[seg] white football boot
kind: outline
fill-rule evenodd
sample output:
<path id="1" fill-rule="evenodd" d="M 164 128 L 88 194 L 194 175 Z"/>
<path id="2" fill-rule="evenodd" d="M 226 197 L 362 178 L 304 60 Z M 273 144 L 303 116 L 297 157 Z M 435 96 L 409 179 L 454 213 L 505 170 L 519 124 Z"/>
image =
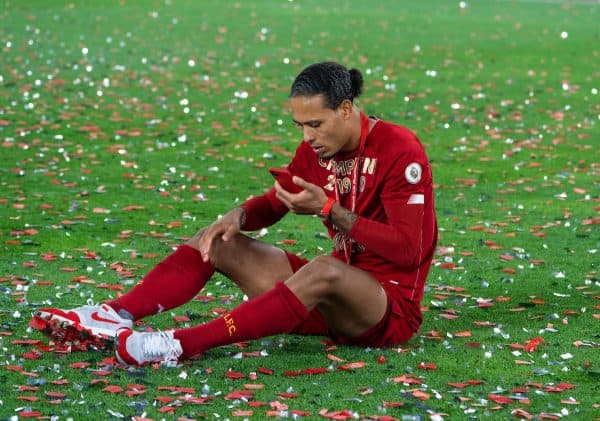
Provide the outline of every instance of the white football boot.
<path id="1" fill-rule="evenodd" d="M 86 350 L 90 347 L 102 350 L 112 348 L 117 331 L 121 328 L 129 328 L 133 327 L 133 321 L 122 317 L 111 307 L 105 303 L 100 305 L 88 305 L 69 310 L 64 310 L 56 308 L 44 308 L 35 312 L 30 322 L 30 326 L 40 331 L 51 338 L 55 343 L 66 346 L 73 350 Z"/>
<path id="2" fill-rule="evenodd" d="M 115 343 L 116 348 L 115 353 L 117 360 L 122 364 L 142 366 L 147 364 L 158 363 L 169 366 L 176 366 L 183 351 L 179 340 L 174 338 L 172 330 L 149 332 L 136 332 L 128 328 L 122 328 L 117 332 Z"/>

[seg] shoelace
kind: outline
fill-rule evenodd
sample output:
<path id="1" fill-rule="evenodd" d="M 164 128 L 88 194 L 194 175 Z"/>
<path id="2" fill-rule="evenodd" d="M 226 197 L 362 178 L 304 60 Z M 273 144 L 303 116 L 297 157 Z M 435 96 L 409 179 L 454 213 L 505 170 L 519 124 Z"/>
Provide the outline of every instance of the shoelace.
<path id="1" fill-rule="evenodd" d="M 179 352 L 174 346 L 172 334 L 166 332 L 160 331 L 158 332 L 153 332 L 148 334 L 144 337 L 143 350 L 144 355 L 152 359 L 156 357 L 163 357 L 162 362 L 176 362 L 179 356 Z"/>

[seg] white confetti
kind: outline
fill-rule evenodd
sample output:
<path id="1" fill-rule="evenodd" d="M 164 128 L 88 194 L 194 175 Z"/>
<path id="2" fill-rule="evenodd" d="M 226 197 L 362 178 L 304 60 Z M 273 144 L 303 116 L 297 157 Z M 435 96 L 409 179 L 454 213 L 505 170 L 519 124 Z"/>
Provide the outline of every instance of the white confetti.
<path id="1" fill-rule="evenodd" d="M 573 358 L 573 355 L 570 353 L 564 353 L 566 354 L 561 354 L 561 358 L 565 360 Z"/>

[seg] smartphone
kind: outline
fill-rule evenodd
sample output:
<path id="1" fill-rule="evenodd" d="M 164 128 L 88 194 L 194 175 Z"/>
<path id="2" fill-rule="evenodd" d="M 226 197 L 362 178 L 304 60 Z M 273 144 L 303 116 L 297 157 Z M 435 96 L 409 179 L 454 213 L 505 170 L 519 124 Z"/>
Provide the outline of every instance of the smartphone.
<path id="1" fill-rule="evenodd" d="M 292 178 L 293 176 L 288 170 L 279 168 L 269 168 L 269 171 L 274 178 L 275 178 L 284 189 L 292 193 L 297 193 L 303 190 L 302 188 L 297 185 L 293 183 Z"/>

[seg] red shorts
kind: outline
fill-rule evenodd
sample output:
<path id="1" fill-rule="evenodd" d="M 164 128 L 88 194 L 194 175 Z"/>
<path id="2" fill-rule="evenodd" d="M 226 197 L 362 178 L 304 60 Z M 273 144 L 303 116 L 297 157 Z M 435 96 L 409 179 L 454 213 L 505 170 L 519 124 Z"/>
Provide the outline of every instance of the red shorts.
<path id="1" fill-rule="evenodd" d="M 376 277 L 375 279 L 381 284 L 386 293 L 387 299 L 387 307 L 385 315 L 377 324 L 359 336 L 350 338 L 341 336 L 331 332 L 324 317 L 316 307 L 311 311 L 308 319 L 292 332 L 301 335 L 312 335 L 329 336 L 337 343 L 379 348 L 388 347 L 406 342 L 411 338 L 418 328 L 418 323 L 414 323 L 408 312 L 404 311 L 410 304 L 399 295 L 392 284 Z M 309 261 L 291 253 L 285 252 L 294 273 Z"/>

